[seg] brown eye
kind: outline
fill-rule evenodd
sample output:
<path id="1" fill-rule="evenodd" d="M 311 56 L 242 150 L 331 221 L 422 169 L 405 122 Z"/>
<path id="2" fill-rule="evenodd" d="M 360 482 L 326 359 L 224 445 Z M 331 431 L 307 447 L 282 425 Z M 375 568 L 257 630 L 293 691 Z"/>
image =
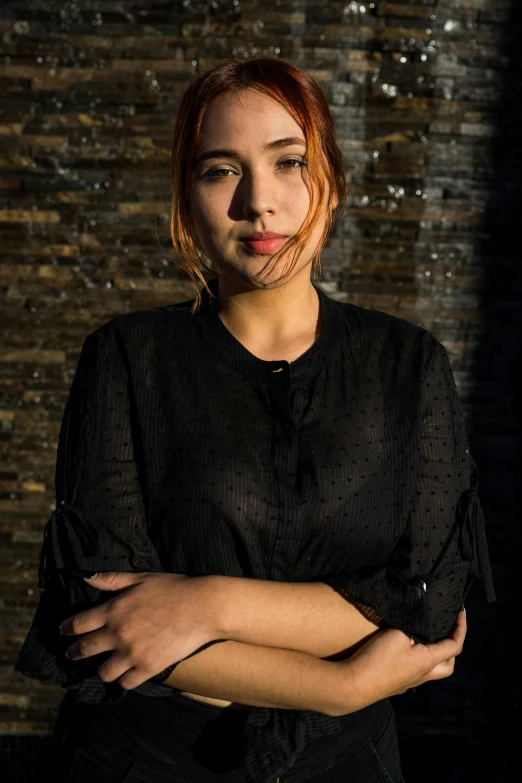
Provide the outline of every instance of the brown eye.
<path id="1" fill-rule="evenodd" d="M 287 168 L 292 169 L 297 169 L 307 165 L 307 163 L 305 160 L 297 159 L 288 159 L 284 161 L 279 165 L 283 165 L 287 163 L 295 163 L 300 164 L 297 166 L 292 166 Z"/>
<path id="2" fill-rule="evenodd" d="M 215 168 L 210 170 L 202 176 L 202 180 L 215 180 L 227 178 L 226 174 L 233 174 L 234 172 L 225 168 Z M 307 161 L 300 159 L 286 159 L 278 164 L 279 167 L 290 171 L 297 170 L 307 165 Z M 287 167 L 285 164 L 295 164 Z M 226 176 L 219 176 L 222 172 Z"/>
<path id="3" fill-rule="evenodd" d="M 213 169 L 208 172 L 204 175 L 203 174 L 203 179 L 214 179 L 225 178 L 223 177 L 217 177 L 213 176 L 221 172 L 229 173 L 233 173 L 232 171 L 227 169 L 221 168 L 217 169 Z"/>

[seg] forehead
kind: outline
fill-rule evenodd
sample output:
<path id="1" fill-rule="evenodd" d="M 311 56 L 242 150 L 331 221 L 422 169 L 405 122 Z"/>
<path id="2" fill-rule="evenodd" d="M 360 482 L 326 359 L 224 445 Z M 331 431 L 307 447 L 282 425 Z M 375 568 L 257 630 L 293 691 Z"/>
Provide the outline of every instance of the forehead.
<path id="1" fill-rule="evenodd" d="M 250 89 L 237 92 L 231 92 L 220 95 L 211 102 L 204 115 L 201 127 L 199 147 L 232 141 L 236 144 L 252 142 L 257 142 L 261 145 L 279 135 L 294 135 L 303 137 L 304 135 L 299 126 L 287 109 L 269 96 L 255 89 Z"/>

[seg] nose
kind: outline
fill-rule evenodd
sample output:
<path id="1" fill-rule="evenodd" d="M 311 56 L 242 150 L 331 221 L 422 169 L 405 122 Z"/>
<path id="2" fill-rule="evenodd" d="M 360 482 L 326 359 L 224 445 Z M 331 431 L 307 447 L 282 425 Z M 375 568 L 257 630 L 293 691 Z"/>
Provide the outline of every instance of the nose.
<path id="1" fill-rule="evenodd" d="M 269 173 L 258 170 L 250 170 L 243 175 L 240 185 L 243 211 L 245 218 L 249 219 L 253 215 L 262 215 L 268 212 L 274 211 L 276 207 L 276 183 Z"/>

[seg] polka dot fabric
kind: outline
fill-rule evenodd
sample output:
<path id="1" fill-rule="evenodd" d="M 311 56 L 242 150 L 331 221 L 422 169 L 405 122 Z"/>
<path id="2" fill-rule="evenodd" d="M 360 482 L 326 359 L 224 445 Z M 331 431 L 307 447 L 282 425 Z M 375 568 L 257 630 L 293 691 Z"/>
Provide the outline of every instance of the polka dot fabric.
<path id="1" fill-rule="evenodd" d="M 95 672 L 108 653 L 72 663 L 62 656 L 67 645 L 57 632 L 59 621 L 104 599 L 104 594 L 73 575 L 73 570 L 169 571 L 193 575 L 214 574 L 283 581 L 324 581 L 342 594 L 375 609 L 386 622 L 425 643 L 446 637 L 474 579 L 483 579 L 489 601 L 494 599 L 478 486 L 478 473 L 470 452 L 454 379 L 445 348 L 425 329 L 388 314 L 332 300 L 317 286 L 321 307 L 322 330 L 315 344 L 294 362 L 261 360 L 249 352 L 225 327 L 205 290 L 201 310 L 191 316 L 193 300 L 119 316 L 95 330 L 84 343 L 62 421 L 56 465 L 56 509 L 46 525 L 39 574 L 43 594 L 15 668 L 30 678 L 58 680 L 63 687 L 79 689 L 79 699 L 95 702 L 118 700 L 126 694 L 116 683 L 102 683 Z M 309 737 L 339 731 L 338 719 L 318 713 L 251 707 L 245 726 L 244 765 L 253 781 L 273 780 L 295 757 Z M 168 698 L 170 687 L 150 681 L 135 689 L 140 693 Z M 209 281 L 214 293 L 219 281 Z"/>

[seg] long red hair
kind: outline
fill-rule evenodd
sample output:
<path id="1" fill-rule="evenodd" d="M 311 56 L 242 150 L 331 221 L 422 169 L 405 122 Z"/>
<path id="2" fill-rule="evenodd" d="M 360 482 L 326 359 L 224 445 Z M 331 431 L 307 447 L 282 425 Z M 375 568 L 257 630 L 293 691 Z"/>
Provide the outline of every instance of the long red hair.
<path id="1" fill-rule="evenodd" d="M 312 266 L 314 277 L 320 269 L 320 254 L 338 215 L 345 209 L 347 193 L 345 160 L 338 146 L 332 117 L 325 93 L 313 77 L 290 63 L 274 58 L 262 57 L 243 61 L 227 60 L 192 80 L 182 97 L 174 126 L 171 159 L 172 200 L 169 227 L 172 240 L 179 262 L 191 278 L 196 288 L 196 298 L 193 310 L 198 309 L 201 299 L 197 283 L 201 282 L 212 297 L 198 263 L 207 268 L 199 258 L 201 250 L 189 206 L 194 179 L 195 151 L 199 142 L 203 117 L 212 100 L 225 93 L 238 92 L 251 88 L 261 91 L 282 105 L 300 126 L 306 141 L 308 166 L 303 169 L 304 180 L 310 196 L 310 206 L 302 228 L 272 258 L 266 271 L 271 272 L 282 254 L 295 249 L 289 266 L 279 280 L 286 280 L 293 270 L 301 252 L 319 221 L 327 193 L 326 180 L 330 189 L 325 227 L 313 257 Z M 336 197 L 338 202 L 336 207 L 332 207 Z"/>

